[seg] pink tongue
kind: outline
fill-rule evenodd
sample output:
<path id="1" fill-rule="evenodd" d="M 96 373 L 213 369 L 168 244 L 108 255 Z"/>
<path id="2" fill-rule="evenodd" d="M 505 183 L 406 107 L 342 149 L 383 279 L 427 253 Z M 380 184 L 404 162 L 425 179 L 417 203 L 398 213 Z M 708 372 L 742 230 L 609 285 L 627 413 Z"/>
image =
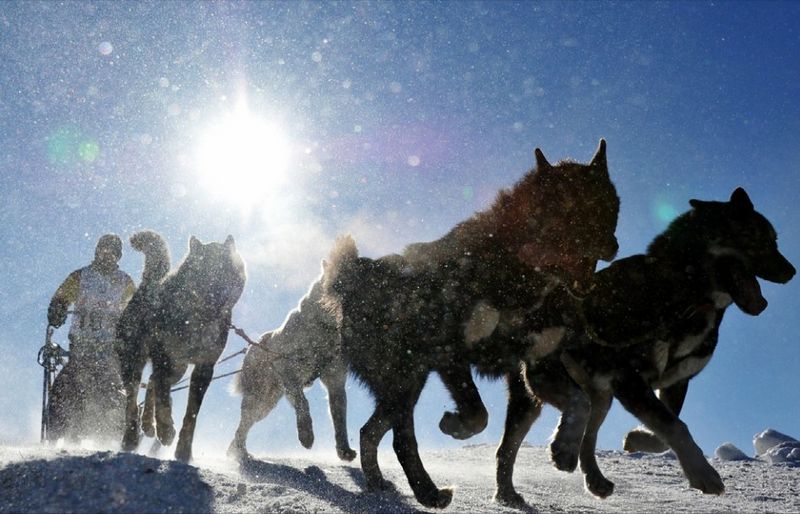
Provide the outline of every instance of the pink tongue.
<path id="1" fill-rule="evenodd" d="M 734 271 L 734 291 L 732 291 L 733 300 L 741 310 L 750 315 L 759 315 L 767 306 L 767 300 L 762 296 L 760 286 L 755 276 Z"/>

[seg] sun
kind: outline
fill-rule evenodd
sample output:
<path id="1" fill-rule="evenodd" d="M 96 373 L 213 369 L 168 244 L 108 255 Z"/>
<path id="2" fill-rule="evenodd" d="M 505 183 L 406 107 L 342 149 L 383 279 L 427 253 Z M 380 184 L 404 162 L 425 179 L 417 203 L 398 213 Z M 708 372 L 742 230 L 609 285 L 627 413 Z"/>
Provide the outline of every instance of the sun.
<path id="1" fill-rule="evenodd" d="M 196 167 L 200 184 L 206 189 L 209 195 L 224 201 L 236 203 L 244 209 L 250 209 L 260 200 L 274 192 L 285 180 L 291 157 L 291 145 L 284 132 L 277 124 L 269 122 L 253 113 L 245 105 L 239 105 L 234 111 L 226 113 L 207 127 L 199 136 L 196 154 Z"/>

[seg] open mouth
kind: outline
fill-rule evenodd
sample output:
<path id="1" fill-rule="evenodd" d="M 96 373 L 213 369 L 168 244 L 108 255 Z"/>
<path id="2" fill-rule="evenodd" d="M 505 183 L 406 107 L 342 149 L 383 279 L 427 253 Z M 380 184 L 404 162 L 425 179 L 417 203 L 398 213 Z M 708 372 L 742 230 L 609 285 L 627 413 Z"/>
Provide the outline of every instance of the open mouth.
<path id="1" fill-rule="evenodd" d="M 751 315 L 758 315 L 767 307 L 768 303 L 761 293 L 761 288 L 755 275 L 747 271 L 741 263 L 736 262 L 729 265 L 725 271 L 728 292 L 730 293 L 735 304 L 744 312 Z"/>

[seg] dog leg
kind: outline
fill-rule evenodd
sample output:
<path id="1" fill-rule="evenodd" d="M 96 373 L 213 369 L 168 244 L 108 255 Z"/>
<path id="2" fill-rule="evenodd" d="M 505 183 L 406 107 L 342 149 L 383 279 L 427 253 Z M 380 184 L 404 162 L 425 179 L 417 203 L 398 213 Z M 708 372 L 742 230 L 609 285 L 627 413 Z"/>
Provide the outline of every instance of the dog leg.
<path id="1" fill-rule="evenodd" d="M 423 505 L 430 508 L 445 508 L 450 504 L 453 494 L 453 487 L 438 489 L 425 469 L 419 455 L 417 442 L 414 431 L 413 408 L 419 395 L 418 393 L 413 399 L 409 398 L 400 415 L 395 417 L 393 448 L 417 500 Z"/>
<path id="2" fill-rule="evenodd" d="M 242 395 L 240 421 L 233 440 L 230 444 L 227 452 L 229 456 L 237 460 L 241 461 L 251 458 L 246 448 L 246 441 L 249 431 L 255 423 L 265 418 L 274 407 L 283 395 L 283 390 L 281 386 L 271 380 L 265 391 L 251 391 L 244 388 Z"/>
<path id="3" fill-rule="evenodd" d="M 554 406 L 562 412 L 553 440 L 550 445 L 551 460 L 556 468 L 562 471 L 570 472 L 574 471 L 578 464 L 581 441 L 590 413 L 590 406 L 588 397 L 568 373 L 566 367 L 563 363 L 552 360 L 539 363 L 525 363 L 525 375 L 526 385 L 537 398 Z"/>
<path id="4" fill-rule="evenodd" d="M 605 478 L 596 461 L 596 445 L 598 432 L 610 409 L 614 394 L 609 390 L 602 390 L 592 389 L 590 393 L 590 414 L 580 447 L 580 461 L 586 487 L 592 494 L 601 498 L 606 498 L 613 492 L 614 484 Z"/>
<path id="5" fill-rule="evenodd" d="M 349 444 L 346 420 L 347 416 L 347 397 L 345 388 L 347 375 L 346 374 L 346 368 L 339 359 L 328 367 L 322 375 L 321 380 L 325 386 L 328 392 L 330 413 L 333 421 L 337 454 L 339 458 L 345 461 L 351 461 L 356 457 L 356 452 L 351 448 Z"/>
<path id="6" fill-rule="evenodd" d="M 674 450 L 691 487 L 698 489 L 707 494 L 723 494 L 724 485 L 718 473 L 709 463 L 691 436 L 687 426 L 668 408 L 664 405 L 636 372 L 632 370 L 621 371 L 614 383 L 615 395 L 626 409 L 633 414 Z"/>
<path id="7" fill-rule="evenodd" d="M 392 421 L 379 397 L 376 399 L 376 405 L 375 410 L 372 415 L 362 427 L 360 431 L 360 442 L 361 464 L 362 470 L 365 476 L 367 491 L 378 491 L 386 488 L 390 485 L 384 480 L 378 464 L 377 451 L 379 443 L 392 426 Z"/>
<path id="8" fill-rule="evenodd" d="M 660 453 L 669 449 L 668 445 L 647 429 L 640 428 L 629 431 L 624 440 L 623 445 L 624 450 L 628 452 L 635 452 Z M 658 391 L 658 397 L 677 417 L 680 413 L 688 390 L 688 380 L 684 380 L 666 388 Z"/>
<path id="9" fill-rule="evenodd" d="M 125 427 L 122 440 L 122 449 L 129 452 L 135 451 L 138 446 L 140 437 L 139 430 L 140 423 L 138 401 L 139 392 L 143 369 L 145 364 L 145 358 L 138 353 L 124 352 L 120 352 L 120 364 L 121 376 L 126 395 L 125 414 Z"/>
<path id="10" fill-rule="evenodd" d="M 145 436 L 151 438 L 155 437 L 156 433 L 155 410 L 155 401 L 154 382 L 152 378 L 148 381 L 145 395 L 144 406 L 142 412 L 141 420 L 142 430 Z"/>
<path id="11" fill-rule="evenodd" d="M 285 384 L 287 398 L 294 409 L 295 409 L 298 438 L 302 446 L 307 449 L 313 447 L 314 438 L 313 427 L 308 402 L 303 392 L 301 385 L 293 384 Z"/>
<path id="12" fill-rule="evenodd" d="M 513 372 L 506 375 L 508 390 L 508 404 L 505 422 L 505 426 L 500 443 L 496 451 L 496 490 L 494 496 L 495 501 L 504 505 L 521 508 L 526 505 L 523 497 L 516 492 L 513 483 L 513 472 L 516 458 L 522 442 L 540 413 L 542 406 L 541 402 L 527 391 L 520 372 Z"/>
<path id="13" fill-rule="evenodd" d="M 159 344 L 152 350 L 152 362 L 153 370 L 148 382 L 153 384 L 157 438 L 165 446 L 171 445 L 175 436 L 174 422 L 172 418 L 171 385 L 177 380 L 171 380 L 173 375 L 178 371 L 173 365 L 172 361 L 163 351 Z M 184 372 L 186 368 L 182 367 Z"/>
<path id="14" fill-rule="evenodd" d="M 213 376 L 214 367 L 214 363 L 196 364 L 191 376 L 186 412 L 183 420 L 175 454 L 176 459 L 185 462 L 190 462 L 192 455 L 192 449 L 193 437 L 198 414 L 205 394 Z"/>
<path id="15" fill-rule="evenodd" d="M 454 365 L 437 371 L 456 404 L 456 412 L 445 411 L 438 426 L 442 432 L 456 439 L 466 439 L 484 430 L 488 423 L 488 414 L 473 380 L 470 369 L 468 365 Z"/>

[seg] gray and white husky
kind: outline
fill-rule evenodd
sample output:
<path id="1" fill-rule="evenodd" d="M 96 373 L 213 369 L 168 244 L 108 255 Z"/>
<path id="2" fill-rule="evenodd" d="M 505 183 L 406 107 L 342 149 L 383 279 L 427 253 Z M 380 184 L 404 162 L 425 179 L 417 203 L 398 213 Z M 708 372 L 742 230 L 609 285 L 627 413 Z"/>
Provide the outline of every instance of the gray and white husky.
<path id="1" fill-rule="evenodd" d="M 251 346 L 245 356 L 242 372 L 237 376 L 232 385 L 234 392 L 242 394 L 240 423 L 227 452 L 233 457 L 239 460 L 250 458 L 246 448 L 247 435 L 254 424 L 266 417 L 285 394 L 296 413 L 298 437 L 303 447 L 310 448 L 314 441 L 314 437 L 308 402 L 302 389 L 311 385 L 316 379 L 320 379 L 328 391 L 330 411 L 334 426 L 337 454 L 342 460 L 352 461 L 357 453 L 349 447 L 346 423 L 346 395 L 345 388 L 347 368 L 341 356 L 339 332 L 333 315 L 318 302 L 322 296 L 322 282 L 327 264 L 323 261 L 321 274 L 296 308 L 289 313 L 280 328 L 262 335 L 259 346 Z"/>

